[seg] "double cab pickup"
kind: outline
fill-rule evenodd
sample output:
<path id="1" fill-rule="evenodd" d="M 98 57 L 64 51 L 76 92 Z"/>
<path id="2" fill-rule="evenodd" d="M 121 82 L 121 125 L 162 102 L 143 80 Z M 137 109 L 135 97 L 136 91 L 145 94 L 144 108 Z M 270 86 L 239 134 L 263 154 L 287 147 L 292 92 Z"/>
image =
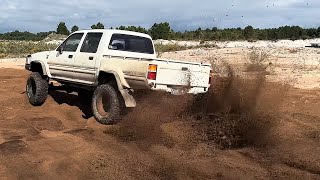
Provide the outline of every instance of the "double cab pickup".
<path id="1" fill-rule="evenodd" d="M 73 33 L 61 44 L 54 50 L 37 53 L 27 56 L 25 68 L 32 72 L 27 81 L 26 88 L 27 96 L 30 103 L 35 106 L 39 106 L 44 103 L 48 95 L 49 88 L 52 81 L 58 82 L 69 90 L 66 92 L 78 92 L 78 94 L 87 94 L 84 92 L 92 92 L 91 106 L 94 117 L 99 123 L 106 124 L 113 124 L 120 119 L 122 108 L 129 107 L 136 107 L 136 102 L 134 96 L 134 90 L 140 90 L 144 89 L 165 91 L 174 95 L 179 95 L 187 93 L 198 94 L 207 92 L 210 85 L 210 79 L 211 66 L 208 64 L 164 59 L 157 58 L 153 42 L 149 35 L 135 32 L 116 30 L 82 30 Z"/>

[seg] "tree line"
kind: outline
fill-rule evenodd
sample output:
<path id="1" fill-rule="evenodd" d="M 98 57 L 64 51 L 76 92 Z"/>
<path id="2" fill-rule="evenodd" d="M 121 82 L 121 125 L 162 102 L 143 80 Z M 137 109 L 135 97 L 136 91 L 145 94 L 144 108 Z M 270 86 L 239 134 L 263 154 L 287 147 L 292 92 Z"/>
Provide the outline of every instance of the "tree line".
<path id="1" fill-rule="evenodd" d="M 247 40 L 251 41 L 258 40 L 274 40 L 287 39 L 294 40 L 301 39 L 320 38 L 320 28 L 304 28 L 297 26 L 284 26 L 277 28 L 260 29 L 249 26 L 242 28 L 230 28 L 220 29 L 216 27 L 204 29 L 199 28 L 195 30 L 181 32 L 172 30 L 168 22 L 161 23 L 155 23 L 152 27 L 148 29 L 138 26 L 120 26 L 115 28 L 111 27 L 109 29 L 114 29 L 125 30 L 144 33 L 149 34 L 154 39 L 181 40 L 215 41 L 226 41 Z M 56 31 L 42 32 L 38 33 L 22 32 L 16 31 L 0 34 L 0 40 L 26 40 L 37 41 L 42 40 L 52 33 L 67 35 L 80 29 L 77 25 L 72 26 L 71 30 L 69 30 L 64 22 L 60 22 L 57 26 Z M 106 27 L 100 22 L 91 26 L 92 29 L 103 29 Z"/>

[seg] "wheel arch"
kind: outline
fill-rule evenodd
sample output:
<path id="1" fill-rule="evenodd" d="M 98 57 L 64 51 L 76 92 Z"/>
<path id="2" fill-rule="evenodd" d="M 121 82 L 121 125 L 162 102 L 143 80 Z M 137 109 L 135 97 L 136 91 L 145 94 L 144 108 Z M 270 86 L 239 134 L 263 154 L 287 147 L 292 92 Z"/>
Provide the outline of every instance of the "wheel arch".
<path id="1" fill-rule="evenodd" d="M 99 71 L 98 78 L 97 77 L 98 85 L 99 85 L 107 83 L 113 80 L 115 80 L 116 81 L 118 90 L 127 89 L 131 88 L 130 87 L 124 78 L 122 80 L 118 73 L 114 71 Z"/>
<path id="2" fill-rule="evenodd" d="M 126 81 L 123 76 L 120 76 L 117 72 L 113 71 L 99 71 L 98 77 L 97 80 L 97 84 L 99 85 L 103 84 L 108 83 L 113 80 L 115 80 L 118 91 L 120 92 L 125 103 L 125 106 L 128 107 L 134 107 L 136 106 L 136 102 L 134 98 L 130 93 L 131 92 L 130 89 L 131 89 L 129 85 Z"/>
<path id="3" fill-rule="evenodd" d="M 30 70 L 33 72 L 38 72 L 42 75 L 48 76 L 47 70 L 46 67 L 43 62 L 37 61 L 32 61 L 30 64 Z"/>

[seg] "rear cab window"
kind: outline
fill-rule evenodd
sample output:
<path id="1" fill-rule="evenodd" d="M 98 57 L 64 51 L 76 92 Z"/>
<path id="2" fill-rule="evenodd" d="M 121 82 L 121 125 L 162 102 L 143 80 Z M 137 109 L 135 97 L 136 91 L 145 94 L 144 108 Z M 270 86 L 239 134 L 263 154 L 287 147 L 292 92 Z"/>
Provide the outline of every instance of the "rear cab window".
<path id="1" fill-rule="evenodd" d="M 152 54 L 154 54 L 153 44 L 151 39 L 143 37 L 130 35 L 122 34 L 113 34 L 110 41 L 108 48 L 112 50 L 123 51 L 139 53 Z"/>

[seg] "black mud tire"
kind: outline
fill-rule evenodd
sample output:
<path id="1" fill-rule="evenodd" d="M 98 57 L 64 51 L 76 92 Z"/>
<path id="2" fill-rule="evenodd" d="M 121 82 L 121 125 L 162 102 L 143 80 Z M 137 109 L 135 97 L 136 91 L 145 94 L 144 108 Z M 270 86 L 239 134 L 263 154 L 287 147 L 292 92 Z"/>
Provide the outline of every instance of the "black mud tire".
<path id="1" fill-rule="evenodd" d="M 92 106 L 91 104 L 93 114 L 96 120 L 100 123 L 106 125 L 110 125 L 114 124 L 120 119 L 121 109 L 121 105 L 117 91 L 112 85 L 108 84 L 104 84 L 99 86 L 98 86 L 96 90 L 94 92 L 92 99 Z"/>
<path id="2" fill-rule="evenodd" d="M 41 74 L 37 72 L 33 72 L 33 74 L 32 72 L 27 80 L 26 89 L 26 91 L 27 97 L 31 105 L 35 106 L 39 106 L 43 105 L 47 98 L 48 94 L 49 85 L 47 80 L 40 75 Z"/>

